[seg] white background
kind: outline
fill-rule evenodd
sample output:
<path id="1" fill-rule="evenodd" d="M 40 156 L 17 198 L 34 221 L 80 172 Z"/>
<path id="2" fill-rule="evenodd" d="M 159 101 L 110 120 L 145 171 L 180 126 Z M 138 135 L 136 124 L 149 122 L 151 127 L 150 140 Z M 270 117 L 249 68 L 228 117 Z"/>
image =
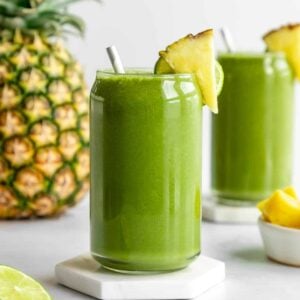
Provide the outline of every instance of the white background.
<path id="1" fill-rule="evenodd" d="M 267 31 L 282 24 L 300 21 L 300 0 L 295 0 L 104 0 L 103 4 L 99 5 L 92 1 L 84 1 L 73 6 L 72 11 L 80 15 L 86 20 L 87 28 L 85 40 L 70 38 L 68 42 L 73 53 L 79 58 L 85 69 L 88 83 L 92 84 L 97 69 L 110 66 L 104 48 L 114 43 L 118 48 L 125 66 L 133 67 L 153 67 L 157 57 L 158 50 L 164 49 L 167 44 L 189 33 L 196 33 L 210 27 L 217 30 L 224 25 L 230 28 L 238 48 L 242 50 L 249 50 L 264 51 L 264 45 L 260 37 Z M 208 190 L 210 173 L 209 166 L 209 126 L 207 109 L 205 109 L 204 134 L 203 144 L 204 148 L 203 159 L 204 166 L 203 175 L 204 192 Z M 296 123 L 295 138 L 295 183 L 300 193 L 300 142 L 299 127 Z M 224 49 L 219 37 L 216 33 L 216 50 Z M 295 115 L 296 121 L 300 110 L 300 105 L 296 107 Z M 300 99 L 295 99 L 297 103 Z"/>

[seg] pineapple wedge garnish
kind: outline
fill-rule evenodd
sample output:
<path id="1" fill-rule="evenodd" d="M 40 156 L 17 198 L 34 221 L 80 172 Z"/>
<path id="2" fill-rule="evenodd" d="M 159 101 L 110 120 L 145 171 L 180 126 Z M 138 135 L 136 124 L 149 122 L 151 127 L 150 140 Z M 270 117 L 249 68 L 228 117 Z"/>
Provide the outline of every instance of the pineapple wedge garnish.
<path id="1" fill-rule="evenodd" d="M 293 187 L 287 187 L 286 189 L 280 190 L 275 191 L 271 196 L 271 197 L 260 202 L 257 206 L 262 213 L 265 220 L 275 224 L 287 227 L 296 228 L 300 228 L 300 201 Z"/>
<path id="2" fill-rule="evenodd" d="M 287 59 L 294 71 L 296 78 L 300 80 L 300 24 L 289 24 L 291 25 L 286 25 L 279 28 L 280 29 L 273 30 L 264 35 L 263 38 L 266 44 L 269 51 L 285 52 Z"/>
<path id="3" fill-rule="evenodd" d="M 154 73 L 157 74 L 174 74 L 175 72 L 169 65 L 164 58 L 160 57 L 156 63 L 154 69 Z M 217 86 L 216 88 L 218 97 L 221 92 L 223 87 L 224 75 L 222 67 L 218 61 L 216 59 L 215 64 L 215 70 Z"/>
<path id="4" fill-rule="evenodd" d="M 218 113 L 217 92 L 217 84 L 215 66 L 213 34 L 213 30 L 210 29 L 195 35 L 190 34 L 185 37 L 180 39 L 167 47 L 165 51 L 160 51 L 159 54 L 166 62 L 175 73 L 194 73 L 202 93 L 204 103 L 215 113 Z"/>

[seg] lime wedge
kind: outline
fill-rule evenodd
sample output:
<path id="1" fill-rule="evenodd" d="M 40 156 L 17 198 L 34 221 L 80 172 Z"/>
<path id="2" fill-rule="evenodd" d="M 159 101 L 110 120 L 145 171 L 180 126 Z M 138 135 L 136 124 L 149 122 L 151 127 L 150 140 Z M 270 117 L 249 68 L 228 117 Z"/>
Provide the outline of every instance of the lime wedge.
<path id="1" fill-rule="evenodd" d="M 19 271 L 9 267 L 0 265 L 0 300 L 51 300 L 50 296 L 40 284 L 25 274 Z"/>
<path id="2" fill-rule="evenodd" d="M 224 81 L 224 73 L 222 67 L 218 61 L 215 61 L 215 68 L 216 82 L 216 86 L 217 96 L 219 96 L 222 90 Z"/>
<path id="3" fill-rule="evenodd" d="M 160 57 L 156 63 L 154 69 L 154 74 L 172 74 L 176 72 L 174 71 L 163 57 Z"/>
<path id="4" fill-rule="evenodd" d="M 154 73 L 157 74 L 171 74 L 175 73 L 174 71 L 166 61 L 164 58 L 160 57 L 156 63 L 154 69 Z M 215 71 L 216 81 L 216 85 L 217 97 L 221 93 L 223 85 L 224 79 L 224 75 L 223 70 L 219 62 L 217 61 L 215 61 Z"/>

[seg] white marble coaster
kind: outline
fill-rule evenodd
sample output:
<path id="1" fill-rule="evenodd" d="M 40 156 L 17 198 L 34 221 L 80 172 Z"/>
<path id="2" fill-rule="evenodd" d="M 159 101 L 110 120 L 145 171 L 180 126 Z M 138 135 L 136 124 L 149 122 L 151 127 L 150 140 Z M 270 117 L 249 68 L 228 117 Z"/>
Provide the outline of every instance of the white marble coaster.
<path id="1" fill-rule="evenodd" d="M 80 292 L 94 297 L 100 299 L 131 299 L 190 299 L 198 296 L 210 288 L 224 280 L 225 276 L 225 263 L 205 256 L 201 256 L 187 268 L 179 271 L 167 273 L 148 275 L 129 275 L 116 273 L 105 269 L 88 254 L 76 257 L 58 264 L 55 269 L 56 277 L 59 283 Z"/>
<path id="2" fill-rule="evenodd" d="M 214 200 L 214 198 L 210 197 L 203 197 L 203 202 L 202 207 L 203 211 L 203 219 L 214 222 L 227 223 L 257 223 L 257 220 L 260 214 L 258 210 L 255 206 L 253 207 L 240 207 L 223 205 Z"/>

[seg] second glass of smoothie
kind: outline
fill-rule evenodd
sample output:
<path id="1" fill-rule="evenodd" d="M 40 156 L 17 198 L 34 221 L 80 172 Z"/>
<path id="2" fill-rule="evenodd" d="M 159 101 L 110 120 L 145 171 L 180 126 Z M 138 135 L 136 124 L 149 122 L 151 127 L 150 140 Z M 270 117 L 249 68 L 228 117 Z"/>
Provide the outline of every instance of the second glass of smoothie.
<path id="1" fill-rule="evenodd" d="M 268 196 L 275 190 L 291 184 L 292 170 L 292 151 L 294 96 L 294 79 L 292 71 L 283 54 L 279 53 L 234 53 L 232 54 L 221 54 L 218 59 L 223 68 L 225 76 L 223 90 L 219 98 L 219 115 L 212 115 L 212 156 L 211 160 L 212 174 L 211 180 L 213 193 L 221 203 L 232 205 L 252 205 Z"/>

